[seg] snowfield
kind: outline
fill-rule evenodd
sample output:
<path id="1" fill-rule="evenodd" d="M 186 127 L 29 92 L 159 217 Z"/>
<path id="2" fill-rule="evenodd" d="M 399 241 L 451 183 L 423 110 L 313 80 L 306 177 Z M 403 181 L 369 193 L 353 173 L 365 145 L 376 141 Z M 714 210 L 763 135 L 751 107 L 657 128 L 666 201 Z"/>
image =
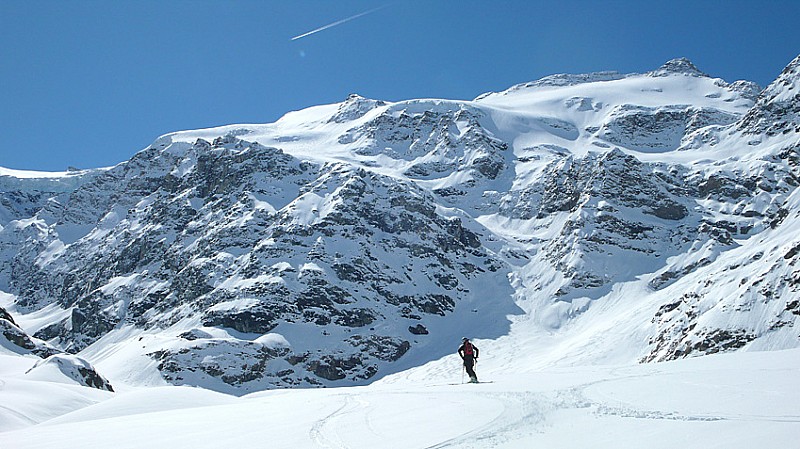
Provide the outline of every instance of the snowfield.
<path id="1" fill-rule="evenodd" d="M 3 355 L 0 385 L 0 448 L 57 448 L 61 449 L 150 448 L 190 449 L 231 447 L 308 448 L 633 448 L 640 447 L 669 449 L 683 447 L 722 448 L 795 448 L 800 430 L 800 393 L 795 384 L 800 375 L 800 350 L 762 352 L 742 352 L 654 364 L 554 368 L 534 371 L 521 365 L 512 370 L 478 365 L 479 376 L 488 383 L 462 385 L 456 356 L 387 378 L 371 386 L 327 389 L 265 391 L 238 398 L 192 387 L 169 387 L 134 389 L 115 394 L 61 383 L 59 379 L 28 381 L 22 371 L 25 366 L 7 367 L 12 358 Z M 486 353 L 493 352 L 492 342 L 478 342 Z"/>

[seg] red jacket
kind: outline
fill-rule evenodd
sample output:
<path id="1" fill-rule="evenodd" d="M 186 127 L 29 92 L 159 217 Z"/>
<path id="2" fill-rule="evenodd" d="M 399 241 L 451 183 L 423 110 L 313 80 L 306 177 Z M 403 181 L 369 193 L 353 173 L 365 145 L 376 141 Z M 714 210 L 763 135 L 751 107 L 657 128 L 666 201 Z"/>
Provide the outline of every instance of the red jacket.
<path id="1" fill-rule="evenodd" d="M 475 346 L 469 341 L 465 341 L 458 349 L 458 353 L 463 360 L 466 356 L 470 356 L 474 358 L 478 358 L 479 354 L 479 349 Z"/>

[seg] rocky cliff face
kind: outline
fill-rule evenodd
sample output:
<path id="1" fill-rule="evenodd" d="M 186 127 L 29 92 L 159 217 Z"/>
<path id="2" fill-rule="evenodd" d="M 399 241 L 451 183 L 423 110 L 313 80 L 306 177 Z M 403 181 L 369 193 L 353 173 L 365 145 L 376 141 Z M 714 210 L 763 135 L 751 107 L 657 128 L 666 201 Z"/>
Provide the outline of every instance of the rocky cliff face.
<path id="1" fill-rule="evenodd" d="M 640 283 L 652 315 L 640 318 L 642 331 L 651 337 L 631 359 L 662 360 L 751 346 L 784 347 L 797 345 L 798 328 L 794 281 L 797 168 L 796 61 L 758 97 L 753 83 L 713 80 L 686 60 L 675 60 L 648 74 L 559 75 L 482 96 L 471 102 L 428 100 L 389 103 L 352 96 L 342 103 L 291 113 L 274 124 L 183 132 L 165 136 L 118 167 L 93 174 L 57 193 L 9 183 L 1 198 L 5 216 L 0 233 L 0 289 L 13 295 L 14 313 L 48 315 L 26 329 L 37 338 L 98 363 L 124 357 L 135 368 L 173 384 L 191 384 L 238 393 L 278 386 L 343 385 L 361 383 L 447 354 L 465 332 L 478 339 L 508 335 L 512 315 L 531 312 L 538 327 L 565 329 L 593 314 L 593 306 L 625 283 Z"/>
<path id="2" fill-rule="evenodd" d="M 710 259 L 701 259 L 687 267 L 710 266 L 699 270 L 701 281 L 688 282 L 675 300 L 662 305 L 653 320 L 658 332 L 650 342 L 654 345 L 644 360 L 663 360 L 748 347 L 767 349 L 795 346 L 798 341 L 797 318 L 800 313 L 796 296 L 800 273 L 797 269 L 798 251 L 797 207 L 799 178 L 797 155 L 800 148 L 800 96 L 797 92 L 798 87 L 800 58 L 796 58 L 771 85 L 760 94 L 756 103 L 732 128 L 732 137 L 737 138 L 740 145 L 749 147 L 751 153 L 744 164 L 739 160 L 720 161 L 718 165 L 728 168 L 725 176 L 707 175 L 700 193 L 717 202 L 735 205 L 723 220 L 716 220 L 717 228 L 728 228 L 731 232 L 723 241 L 732 249 L 717 256 L 717 264 L 710 265 Z M 738 240 L 736 233 L 747 236 L 747 240 Z M 676 269 L 662 272 L 672 276 Z"/>
<path id="3" fill-rule="evenodd" d="M 167 381 L 220 383 L 220 389 L 319 384 L 329 381 L 371 379 L 382 365 L 397 361 L 411 348 L 410 340 L 421 338 L 427 319 L 452 315 L 460 302 L 480 306 L 485 276 L 504 277 L 508 270 L 482 243 L 476 224 L 466 225 L 457 214 L 438 210 L 433 195 L 415 184 L 341 163 L 316 164 L 301 161 L 278 150 L 229 136 L 209 142 L 200 139 L 191 145 L 172 144 L 162 149 L 154 147 L 76 190 L 66 200 L 55 223 L 99 223 L 86 235 L 68 246 L 41 220 L 31 220 L 27 227 L 34 237 L 24 239 L 10 269 L 11 287 L 18 294 L 17 309 L 32 312 L 53 303 L 70 312 L 59 320 L 37 330 L 35 335 L 71 352 L 80 352 L 117 328 L 131 326 L 145 331 L 185 326 L 169 347 L 148 351 Z M 260 342 L 209 333 L 208 329 L 225 329 L 237 336 L 262 336 L 278 330 L 293 341 L 313 340 L 314 346 L 291 345 L 281 336 Z M 510 300 L 483 314 L 499 321 L 514 308 Z"/>
<path id="4" fill-rule="evenodd" d="M 764 135 L 769 137 L 781 134 L 797 134 L 800 130 L 798 125 L 800 118 L 800 57 L 793 60 L 782 72 L 778 78 L 759 95 L 756 106 L 750 110 L 738 125 L 737 129 L 748 135 Z"/>

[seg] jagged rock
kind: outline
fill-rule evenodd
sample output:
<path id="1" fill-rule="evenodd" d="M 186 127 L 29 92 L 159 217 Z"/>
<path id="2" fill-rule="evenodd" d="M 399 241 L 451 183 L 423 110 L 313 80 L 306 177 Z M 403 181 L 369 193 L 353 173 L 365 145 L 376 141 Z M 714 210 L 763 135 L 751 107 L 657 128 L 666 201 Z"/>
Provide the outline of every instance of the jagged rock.
<path id="1" fill-rule="evenodd" d="M 4 320 L 7 321 L 14 326 L 18 326 L 17 325 L 13 318 L 4 308 L 0 307 L 0 320 Z"/>
<path id="2" fill-rule="evenodd" d="M 264 388 L 263 378 L 276 373 L 271 370 L 269 362 L 289 354 L 288 344 L 283 337 L 267 335 L 252 341 L 229 338 L 225 339 L 213 338 L 206 331 L 196 330 L 182 337 L 189 341 L 178 348 L 160 350 L 147 354 L 153 359 L 159 362 L 159 370 L 165 380 L 176 385 L 213 385 L 216 390 L 232 392 L 254 391 Z M 284 371 L 280 377 L 288 376 Z"/>
<path id="3" fill-rule="evenodd" d="M 421 324 L 417 324 L 414 326 L 409 326 L 408 329 L 409 332 L 415 335 L 425 335 L 429 334 L 429 332 L 425 326 Z"/>
<path id="4" fill-rule="evenodd" d="M 748 135 L 764 134 L 769 137 L 781 134 L 794 133 L 800 133 L 800 55 L 787 65 L 777 79 L 761 92 L 755 106 L 751 108 L 738 124 L 737 129 Z"/>
<path id="5" fill-rule="evenodd" d="M 36 348 L 36 346 L 27 334 L 18 327 L 8 313 L 4 309 L 0 308 L 0 332 L 5 339 L 12 344 L 24 350 L 31 351 Z"/>
<path id="6" fill-rule="evenodd" d="M 16 324 L 12 316 L 4 308 L 0 307 L 0 339 L 5 339 L 7 344 L 0 343 L 15 352 L 22 353 L 31 353 L 42 358 L 46 358 L 62 352 L 48 344 L 35 338 L 32 338 Z"/>
<path id="7" fill-rule="evenodd" d="M 359 357 L 354 355 L 347 357 L 324 356 L 320 359 L 309 362 L 306 366 L 307 370 L 314 373 L 318 377 L 328 380 L 333 381 L 345 379 L 350 371 L 363 367 L 363 360 Z M 356 378 L 368 379 L 374 372 L 374 367 L 368 367 L 366 375 L 357 376 Z"/>
<path id="8" fill-rule="evenodd" d="M 370 335 L 369 337 L 359 336 L 352 337 L 346 341 L 353 346 L 360 349 L 364 353 L 374 356 L 380 360 L 392 362 L 399 359 L 409 350 L 411 346 L 409 342 L 400 338 L 389 336 Z"/>
<path id="9" fill-rule="evenodd" d="M 262 334 L 271 331 L 277 324 L 277 320 L 280 315 L 273 308 L 262 307 L 239 311 L 211 311 L 206 314 L 203 321 L 204 326 L 214 327 L 214 326 L 230 328 L 243 333 L 257 333 Z"/>
<path id="10" fill-rule="evenodd" d="M 385 102 L 378 100 L 373 100 L 367 99 L 356 94 L 350 94 L 346 101 L 341 104 L 336 114 L 330 118 L 329 122 L 334 123 L 343 123 L 352 121 L 361 117 L 377 107 L 386 106 Z"/>
<path id="11" fill-rule="evenodd" d="M 707 77 L 708 76 L 697 68 L 691 61 L 686 58 L 678 58 L 668 61 L 655 71 L 649 73 L 650 76 L 658 77 L 661 76 L 668 76 L 676 74 L 683 75 Z"/>
<path id="12" fill-rule="evenodd" d="M 622 106 L 613 111 L 608 121 L 602 125 L 597 134 L 605 140 L 618 145 L 625 145 L 632 149 L 645 152 L 674 150 L 680 146 L 681 138 L 686 132 L 687 123 L 689 116 L 687 109 L 676 107 L 648 108 L 639 106 Z"/>

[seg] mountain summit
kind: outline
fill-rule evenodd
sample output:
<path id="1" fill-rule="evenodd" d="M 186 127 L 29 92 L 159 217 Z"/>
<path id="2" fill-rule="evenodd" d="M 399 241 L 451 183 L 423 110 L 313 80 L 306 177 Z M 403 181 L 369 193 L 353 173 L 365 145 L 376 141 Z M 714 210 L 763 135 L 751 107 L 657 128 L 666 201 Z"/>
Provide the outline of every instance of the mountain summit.
<path id="1" fill-rule="evenodd" d="M 649 72 L 652 76 L 668 76 L 676 74 L 703 77 L 708 77 L 708 75 L 701 71 L 687 58 L 676 58 L 668 61 L 655 71 Z"/>
<path id="2" fill-rule="evenodd" d="M 728 83 L 705 75 L 683 57 L 645 74 L 556 75 L 467 101 L 429 99 L 388 102 L 352 95 L 341 103 L 292 112 L 272 124 L 232 126 L 170 133 L 114 168 L 45 177 L 5 171 L 0 180 L 0 304 L 8 313 L 8 339 L 25 338 L 39 348 L 77 354 L 115 385 L 192 385 L 237 394 L 277 387 L 361 385 L 399 371 L 444 359 L 464 335 L 488 342 L 525 366 L 670 360 L 739 349 L 776 349 L 798 347 L 800 309 L 797 302 L 800 217 L 798 157 L 797 59 L 758 97 L 751 82 Z"/>

